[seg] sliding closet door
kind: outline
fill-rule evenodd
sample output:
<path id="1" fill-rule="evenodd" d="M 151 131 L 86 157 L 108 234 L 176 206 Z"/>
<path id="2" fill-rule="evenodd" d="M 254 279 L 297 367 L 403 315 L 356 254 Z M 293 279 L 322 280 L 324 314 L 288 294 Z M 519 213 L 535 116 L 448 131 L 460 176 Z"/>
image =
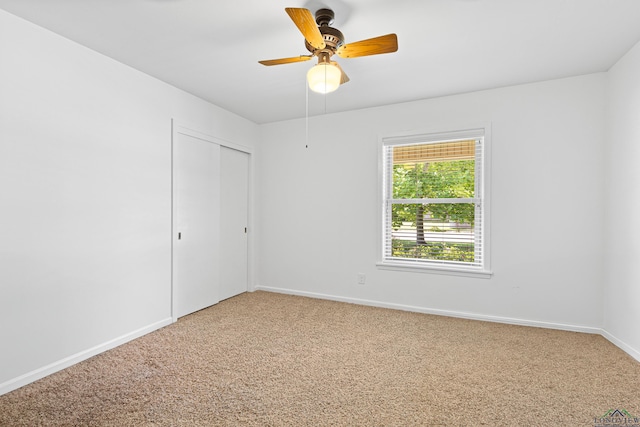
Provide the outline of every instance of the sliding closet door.
<path id="1" fill-rule="evenodd" d="M 221 264 L 220 289 L 219 297 L 222 300 L 246 292 L 248 287 L 248 229 L 249 154 L 231 148 L 221 147 Z"/>
<path id="2" fill-rule="evenodd" d="M 173 149 L 174 191 L 174 264 L 174 319 L 215 304 L 219 301 L 220 252 L 220 146 L 209 141 L 177 132 L 174 135 Z"/>

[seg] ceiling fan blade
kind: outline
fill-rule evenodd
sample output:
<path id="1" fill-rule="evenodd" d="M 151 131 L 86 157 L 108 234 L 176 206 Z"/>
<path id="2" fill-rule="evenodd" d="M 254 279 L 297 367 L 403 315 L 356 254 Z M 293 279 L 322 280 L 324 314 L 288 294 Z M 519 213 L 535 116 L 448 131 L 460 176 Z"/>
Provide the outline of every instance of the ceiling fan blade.
<path id="1" fill-rule="evenodd" d="M 307 56 L 301 56 L 288 58 L 284 58 L 271 60 L 266 60 L 258 61 L 261 65 L 269 66 L 285 64 L 300 62 L 308 61 L 313 57 L 311 54 Z"/>
<path id="2" fill-rule="evenodd" d="M 331 61 L 331 64 L 334 65 L 340 70 L 341 74 L 341 78 L 340 85 L 341 85 L 350 81 L 349 77 L 346 74 L 340 65 L 336 62 L 335 61 Z"/>
<path id="3" fill-rule="evenodd" d="M 398 48 L 397 38 L 396 34 L 390 34 L 382 36 L 343 45 L 336 51 L 337 55 L 343 58 L 349 58 L 373 55 L 396 52 Z"/>
<path id="4" fill-rule="evenodd" d="M 308 9 L 300 8 L 285 8 L 285 10 L 303 35 L 304 37 L 310 45 L 317 49 L 324 49 L 326 46 L 323 36 L 319 30 L 315 20 L 312 14 Z"/>

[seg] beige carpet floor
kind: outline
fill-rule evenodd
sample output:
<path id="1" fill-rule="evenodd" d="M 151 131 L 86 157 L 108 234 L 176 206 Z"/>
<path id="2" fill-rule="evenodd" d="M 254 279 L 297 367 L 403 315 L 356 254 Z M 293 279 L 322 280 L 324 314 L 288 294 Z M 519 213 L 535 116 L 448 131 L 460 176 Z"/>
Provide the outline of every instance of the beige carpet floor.
<path id="1" fill-rule="evenodd" d="M 480 426 L 594 426 L 595 420 L 611 409 L 621 409 L 640 417 L 640 364 L 600 336 L 443 317 L 263 292 L 244 294 L 180 319 L 174 324 L 0 397 L 0 426 Z"/>

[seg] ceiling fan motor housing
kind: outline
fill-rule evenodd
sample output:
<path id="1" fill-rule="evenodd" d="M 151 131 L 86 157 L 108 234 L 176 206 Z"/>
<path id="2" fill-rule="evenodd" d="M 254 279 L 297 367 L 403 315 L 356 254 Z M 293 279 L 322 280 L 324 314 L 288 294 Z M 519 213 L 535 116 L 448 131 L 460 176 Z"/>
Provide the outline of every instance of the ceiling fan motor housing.
<path id="1" fill-rule="evenodd" d="M 334 12 L 329 9 L 319 9 L 316 13 L 316 22 L 319 26 L 319 30 L 323 37 L 326 47 L 320 51 L 326 51 L 332 56 L 338 48 L 344 45 L 344 36 L 342 32 L 330 26 L 334 20 Z M 312 53 L 316 53 L 316 49 L 305 40 L 305 47 Z"/>

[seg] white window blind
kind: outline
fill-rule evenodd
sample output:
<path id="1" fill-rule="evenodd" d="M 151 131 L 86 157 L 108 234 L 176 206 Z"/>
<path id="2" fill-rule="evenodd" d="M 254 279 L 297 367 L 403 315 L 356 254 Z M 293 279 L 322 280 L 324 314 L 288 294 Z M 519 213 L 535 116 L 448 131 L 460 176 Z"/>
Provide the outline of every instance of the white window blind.
<path id="1" fill-rule="evenodd" d="M 483 271 L 487 269 L 486 256 L 484 176 L 485 129 L 472 129 L 456 132 L 449 132 L 388 138 L 382 139 L 382 189 L 383 193 L 382 264 L 468 271 Z"/>

